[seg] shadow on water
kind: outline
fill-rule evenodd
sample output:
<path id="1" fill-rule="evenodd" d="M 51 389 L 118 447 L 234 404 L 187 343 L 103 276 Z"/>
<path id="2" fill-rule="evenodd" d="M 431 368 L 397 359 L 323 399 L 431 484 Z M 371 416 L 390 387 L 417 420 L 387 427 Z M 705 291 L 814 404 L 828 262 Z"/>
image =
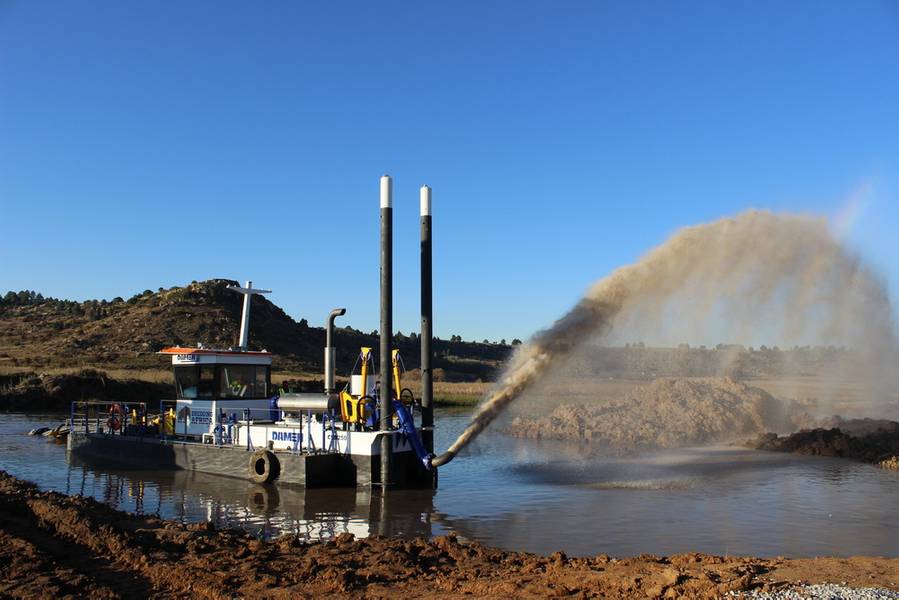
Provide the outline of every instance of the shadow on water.
<path id="1" fill-rule="evenodd" d="M 513 465 L 509 470 L 521 479 L 536 484 L 559 486 L 580 486 L 599 489 L 683 489 L 714 481 L 719 482 L 751 472 L 790 468 L 821 459 L 774 453 L 766 453 L 733 446 L 705 446 L 654 451 L 626 457 L 579 453 L 569 453 L 567 458 L 552 458 L 542 462 L 532 462 Z M 854 466 L 837 460 L 825 474 L 830 481 L 839 482 Z"/>

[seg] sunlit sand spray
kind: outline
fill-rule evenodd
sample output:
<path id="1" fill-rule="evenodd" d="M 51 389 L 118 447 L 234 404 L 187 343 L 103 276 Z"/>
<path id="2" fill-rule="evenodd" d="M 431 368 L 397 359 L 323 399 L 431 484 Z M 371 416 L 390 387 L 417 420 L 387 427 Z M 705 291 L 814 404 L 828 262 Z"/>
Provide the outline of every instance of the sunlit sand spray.
<path id="1" fill-rule="evenodd" d="M 779 333 L 794 340 L 805 335 L 819 343 L 844 344 L 865 350 L 870 357 L 892 362 L 895 347 L 891 309 L 884 285 L 832 236 L 824 219 L 753 211 L 707 224 L 684 228 L 637 263 L 619 269 L 597 282 L 567 314 L 519 349 L 498 384 L 476 410 L 468 427 L 444 454 L 432 460 L 436 467 L 449 461 L 489 425 L 506 407 L 587 341 L 605 335 L 618 317 L 638 317 L 642 312 L 659 310 L 675 296 L 687 294 L 693 314 L 684 317 L 685 323 L 695 322 L 719 302 L 727 316 L 746 326 L 772 327 L 772 323 L 762 324 L 764 308 L 778 304 Z"/>

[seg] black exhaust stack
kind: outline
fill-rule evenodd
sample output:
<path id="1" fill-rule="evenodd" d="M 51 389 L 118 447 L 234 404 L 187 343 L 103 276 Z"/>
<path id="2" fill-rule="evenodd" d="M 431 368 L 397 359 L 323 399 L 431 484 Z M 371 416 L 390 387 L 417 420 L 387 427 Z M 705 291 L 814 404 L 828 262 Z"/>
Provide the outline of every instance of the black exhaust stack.
<path id="1" fill-rule="evenodd" d="M 336 351 L 332 339 L 335 319 L 339 316 L 343 316 L 346 312 L 346 308 L 334 308 L 329 315 L 326 324 L 326 340 L 324 361 L 325 367 L 325 393 L 330 395 L 336 392 L 335 376 L 336 364 Z"/>

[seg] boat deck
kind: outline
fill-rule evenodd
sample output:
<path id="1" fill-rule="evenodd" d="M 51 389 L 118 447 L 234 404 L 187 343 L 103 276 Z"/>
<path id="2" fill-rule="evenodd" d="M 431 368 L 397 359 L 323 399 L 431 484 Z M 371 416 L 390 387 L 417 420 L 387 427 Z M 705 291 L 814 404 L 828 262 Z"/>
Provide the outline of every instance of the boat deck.
<path id="1" fill-rule="evenodd" d="M 135 468 L 153 470 L 177 469 L 190 470 L 245 479 L 249 478 L 253 451 L 242 446 L 206 444 L 152 436 L 138 436 L 73 430 L 69 435 L 68 446 L 69 451 L 82 458 Z M 303 453 L 274 450 L 273 454 L 280 464 L 280 474 L 276 480 L 277 484 L 311 487 L 347 487 L 380 485 L 380 457 L 329 452 Z M 396 452 L 391 455 L 391 485 L 403 487 L 433 487 L 433 473 L 423 468 L 413 452 Z"/>

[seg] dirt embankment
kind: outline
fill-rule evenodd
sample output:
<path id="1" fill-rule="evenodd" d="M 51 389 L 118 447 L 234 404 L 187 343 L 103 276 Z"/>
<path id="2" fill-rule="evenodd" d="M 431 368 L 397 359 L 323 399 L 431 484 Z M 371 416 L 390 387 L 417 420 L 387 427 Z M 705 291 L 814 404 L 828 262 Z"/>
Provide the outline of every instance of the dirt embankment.
<path id="1" fill-rule="evenodd" d="M 68 411 L 73 401 L 85 400 L 147 402 L 152 406 L 157 405 L 161 398 L 171 397 L 173 393 L 173 384 L 158 383 L 134 379 L 119 380 L 108 377 L 105 373 L 91 369 L 85 369 L 76 374 L 53 375 L 30 373 L 0 376 L 0 410 L 9 411 L 59 410 Z"/>
<path id="2" fill-rule="evenodd" d="M 799 580 L 811 583 L 845 581 L 852 585 L 899 588 L 899 559 L 876 558 L 773 560 L 686 554 L 664 558 L 646 555 L 621 560 L 605 556 L 570 558 L 561 553 L 545 556 L 488 548 L 476 543 L 462 543 L 453 536 L 410 540 L 380 537 L 358 540 L 345 533 L 332 542 L 308 544 L 291 537 L 264 543 L 241 531 L 215 531 L 208 523 L 187 526 L 150 517 L 129 516 L 90 499 L 41 491 L 0 471 L 0 596 L 89 597 L 189 597 L 206 598 L 323 596 L 340 597 L 529 597 L 568 596 L 598 598 L 643 597 L 717 597 L 729 591 L 756 589 L 774 590 Z"/>
<path id="3" fill-rule="evenodd" d="M 831 426 L 804 430 L 789 435 L 781 436 L 771 433 L 762 435 L 748 443 L 750 447 L 762 450 L 785 452 L 807 455 L 847 458 L 864 462 L 875 463 L 890 469 L 899 469 L 899 422 L 867 419 L 843 420 L 836 417 Z"/>
<path id="4" fill-rule="evenodd" d="M 727 441 L 743 436 L 772 431 L 789 432 L 811 420 L 796 404 L 780 402 L 765 390 L 726 378 L 704 378 L 700 379 L 662 378 L 617 397 L 592 404 L 562 404 L 545 417 L 515 418 L 506 431 L 518 437 L 552 439 L 582 442 L 598 448 L 606 447 L 621 451 L 633 451 Z"/>

